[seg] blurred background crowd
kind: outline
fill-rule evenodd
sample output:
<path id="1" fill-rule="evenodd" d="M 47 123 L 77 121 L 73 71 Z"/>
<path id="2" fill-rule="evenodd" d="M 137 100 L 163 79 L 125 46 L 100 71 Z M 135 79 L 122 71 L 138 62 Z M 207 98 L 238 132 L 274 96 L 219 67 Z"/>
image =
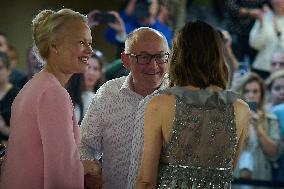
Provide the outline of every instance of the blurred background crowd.
<path id="1" fill-rule="evenodd" d="M 63 1 L 59 3 L 54 0 L 39 0 L 17 1 L 13 0 L 1 2 L 0 21 L 0 142 L 6 144 L 9 134 L 9 121 L 11 113 L 11 105 L 18 92 L 29 79 L 43 67 L 44 62 L 35 56 L 31 35 L 29 29 L 32 18 L 42 9 L 68 7 L 88 15 L 89 24 L 92 29 L 94 52 L 89 62 L 88 68 L 84 74 L 75 74 L 66 87 L 73 101 L 78 122 L 80 123 L 97 89 L 106 81 L 125 75 L 129 73 L 123 66 L 119 55 L 123 50 L 126 35 L 138 27 L 147 26 L 155 29 L 163 33 L 171 47 L 174 32 L 182 26 L 186 21 L 199 19 L 208 22 L 218 30 L 224 42 L 225 59 L 231 71 L 231 80 L 229 88 L 239 92 L 241 96 L 249 105 L 251 109 L 251 116 L 249 132 L 234 177 L 248 179 L 284 181 L 284 154 L 283 150 L 284 134 L 284 0 L 142 0 L 80 1 Z M 240 186 L 240 188 L 254 188 L 250 186 Z"/>

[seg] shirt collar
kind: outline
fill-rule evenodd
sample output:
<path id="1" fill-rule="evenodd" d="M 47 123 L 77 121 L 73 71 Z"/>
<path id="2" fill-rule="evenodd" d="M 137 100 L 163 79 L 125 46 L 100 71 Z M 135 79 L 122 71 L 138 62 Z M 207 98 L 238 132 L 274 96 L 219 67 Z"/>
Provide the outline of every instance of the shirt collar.
<path id="1" fill-rule="evenodd" d="M 125 90 L 129 90 L 134 92 L 131 88 L 131 72 L 126 78 L 122 85 L 120 89 L 120 91 Z M 169 83 L 170 85 L 169 79 L 169 75 L 170 74 L 166 73 L 162 82 L 161 86 L 157 89 L 154 92 L 163 90 L 169 88 Z"/>
<path id="2" fill-rule="evenodd" d="M 166 73 L 163 80 L 161 86 L 155 91 L 159 90 L 158 91 L 164 90 L 170 87 L 169 75 L 170 74 Z"/>
<path id="3" fill-rule="evenodd" d="M 121 91 L 124 90 L 131 90 L 132 91 L 130 82 L 131 78 L 131 73 L 129 74 L 128 75 L 122 85 L 120 89 Z"/>

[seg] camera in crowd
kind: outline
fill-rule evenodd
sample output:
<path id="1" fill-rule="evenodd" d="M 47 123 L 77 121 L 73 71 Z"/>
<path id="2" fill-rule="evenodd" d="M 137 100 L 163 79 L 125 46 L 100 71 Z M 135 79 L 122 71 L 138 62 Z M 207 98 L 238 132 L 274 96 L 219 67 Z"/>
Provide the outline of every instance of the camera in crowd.
<path id="1" fill-rule="evenodd" d="M 114 23 L 116 19 L 114 15 L 110 13 L 106 12 L 99 12 L 95 14 L 93 19 L 101 24 L 106 23 Z"/>
<path id="2" fill-rule="evenodd" d="M 257 103 L 252 101 L 250 101 L 246 103 L 248 104 L 251 111 L 256 112 L 257 112 Z"/>

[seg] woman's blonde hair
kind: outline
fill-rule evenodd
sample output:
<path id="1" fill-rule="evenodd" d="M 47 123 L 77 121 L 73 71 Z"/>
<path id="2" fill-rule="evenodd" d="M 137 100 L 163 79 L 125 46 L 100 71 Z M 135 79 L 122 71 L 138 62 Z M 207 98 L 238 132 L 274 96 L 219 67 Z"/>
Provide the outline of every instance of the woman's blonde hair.
<path id="1" fill-rule="evenodd" d="M 36 47 L 37 54 L 39 55 L 41 59 L 45 60 L 48 58 L 49 54 L 49 47 L 51 42 L 59 40 L 62 36 L 62 31 L 64 31 L 67 22 L 71 20 L 80 20 L 84 22 L 87 22 L 87 17 L 78 12 L 76 12 L 70 9 L 62 9 L 58 11 L 57 12 L 52 10 L 44 10 L 42 11 L 33 19 L 32 24 L 32 30 L 33 40 Z"/>
<path id="2" fill-rule="evenodd" d="M 242 80 L 240 86 L 238 90 L 238 93 L 239 91 L 244 101 L 245 99 L 244 97 L 245 93 L 245 89 L 247 85 L 253 82 L 257 82 L 260 88 L 261 98 L 260 96 L 260 101 L 257 108 L 263 111 L 265 110 L 265 94 L 266 96 L 265 89 L 265 85 L 263 80 L 257 73 L 251 72 Z"/>
<path id="3" fill-rule="evenodd" d="M 276 80 L 280 78 L 284 78 L 284 70 L 281 70 L 277 71 L 271 74 L 267 79 L 265 83 L 266 86 L 269 91 L 271 91 L 272 86 L 275 81 Z"/>

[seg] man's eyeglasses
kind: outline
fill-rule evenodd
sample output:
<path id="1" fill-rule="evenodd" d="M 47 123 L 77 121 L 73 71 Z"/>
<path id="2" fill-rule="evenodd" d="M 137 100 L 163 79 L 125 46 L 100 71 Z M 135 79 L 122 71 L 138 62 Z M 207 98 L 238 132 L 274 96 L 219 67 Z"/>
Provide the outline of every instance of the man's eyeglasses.
<path id="1" fill-rule="evenodd" d="M 157 64 L 161 64 L 166 63 L 168 62 L 169 56 L 170 55 L 167 51 L 166 53 L 158 54 L 150 55 L 152 54 L 143 54 L 137 55 L 130 53 L 125 55 L 127 55 L 133 57 L 137 58 L 136 59 L 137 64 L 145 65 L 150 63 L 152 59 L 153 58 L 154 58 Z"/>

